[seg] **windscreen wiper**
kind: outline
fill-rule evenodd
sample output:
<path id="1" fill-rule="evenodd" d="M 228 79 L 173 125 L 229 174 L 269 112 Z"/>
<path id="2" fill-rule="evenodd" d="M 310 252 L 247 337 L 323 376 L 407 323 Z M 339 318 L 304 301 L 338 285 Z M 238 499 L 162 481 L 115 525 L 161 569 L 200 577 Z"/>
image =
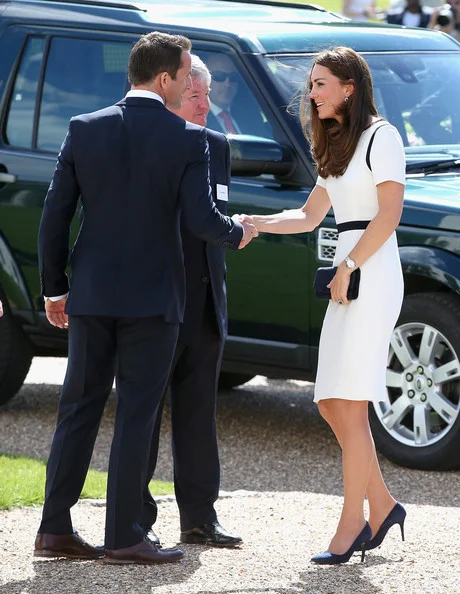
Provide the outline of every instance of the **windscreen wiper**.
<path id="1" fill-rule="evenodd" d="M 409 173 L 432 173 L 444 171 L 451 169 L 460 168 L 460 159 L 446 159 L 448 160 L 436 161 L 414 162 L 406 164 L 406 172 Z"/>

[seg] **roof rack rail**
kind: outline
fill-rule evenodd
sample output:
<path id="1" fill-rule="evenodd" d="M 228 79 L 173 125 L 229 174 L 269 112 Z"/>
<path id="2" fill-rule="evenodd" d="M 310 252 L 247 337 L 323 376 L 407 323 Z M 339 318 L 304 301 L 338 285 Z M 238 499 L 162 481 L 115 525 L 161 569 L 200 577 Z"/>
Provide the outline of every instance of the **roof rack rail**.
<path id="1" fill-rule="evenodd" d="M 266 5 L 278 7 L 284 7 L 298 9 L 317 10 L 323 12 L 331 12 L 322 6 L 315 4 L 297 4 L 292 2 L 272 0 L 222 0 L 228 2 L 234 2 L 250 4 Z"/>
<path id="2" fill-rule="evenodd" d="M 119 0 L 48 0 L 46 1 L 68 4 L 75 4 L 116 8 L 134 10 L 141 11 L 145 11 L 145 9 L 133 4 L 122 1 L 124 0 L 117 1 Z"/>

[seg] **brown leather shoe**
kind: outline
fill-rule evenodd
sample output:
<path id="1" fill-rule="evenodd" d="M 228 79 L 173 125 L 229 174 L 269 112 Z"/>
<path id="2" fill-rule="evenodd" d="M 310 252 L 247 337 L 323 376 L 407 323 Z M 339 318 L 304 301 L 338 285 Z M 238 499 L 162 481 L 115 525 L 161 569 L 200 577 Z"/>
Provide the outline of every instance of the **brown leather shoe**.
<path id="1" fill-rule="evenodd" d="M 76 531 L 72 534 L 58 535 L 43 533 L 38 533 L 36 537 L 35 544 L 34 556 L 39 557 L 62 557 L 72 559 L 97 559 L 104 556 L 104 551 L 103 547 L 93 547 L 82 539 Z"/>
<path id="2" fill-rule="evenodd" d="M 137 544 L 128 548 L 112 550 L 105 550 L 105 554 L 103 562 L 107 564 L 150 564 L 167 563 L 179 561 L 184 555 L 183 551 L 176 548 L 166 549 L 160 548 L 150 542 L 144 540 Z"/>

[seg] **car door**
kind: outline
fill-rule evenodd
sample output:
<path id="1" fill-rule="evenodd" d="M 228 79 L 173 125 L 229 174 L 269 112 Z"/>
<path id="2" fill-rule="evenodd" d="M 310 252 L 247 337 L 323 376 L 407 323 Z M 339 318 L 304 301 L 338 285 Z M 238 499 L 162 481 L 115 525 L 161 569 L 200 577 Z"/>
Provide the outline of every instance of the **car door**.
<path id="1" fill-rule="evenodd" d="M 311 234 L 284 235 L 262 234 L 242 252 L 227 252 L 227 278 L 229 333 L 224 356 L 224 368 L 233 363 L 241 370 L 245 364 L 274 375 L 277 369 L 295 369 L 297 378 L 300 370 L 306 373 L 310 366 L 310 316 L 312 275 L 317 267 L 315 241 Z M 194 43 L 194 49 L 208 66 L 213 76 L 210 95 L 211 109 L 208 119 L 208 127 L 234 135 L 247 135 L 274 140 L 287 148 L 290 144 L 288 137 L 281 128 L 268 102 L 264 102 L 256 90 L 245 64 L 235 52 L 207 48 L 202 50 Z M 311 189 L 299 182 L 287 182 L 273 175 L 243 176 L 232 175 L 228 213 L 270 214 L 291 208 L 298 208 L 303 205 Z M 219 119 L 219 110 L 226 107 L 231 115 L 233 131 L 225 130 L 225 123 Z"/>
<path id="2" fill-rule="evenodd" d="M 90 112 L 114 103 L 124 95 L 127 85 L 126 71 L 131 42 L 109 35 L 101 36 L 73 31 L 52 31 L 28 32 L 21 27 L 23 38 L 17 66 L 10 78 L 11 82 L 4 95 L 0 144 L 0 194 L 0 219 L 1 231 L 22 278 L 25 293 L 32 302 L 28 304 L 25 297 L 12 305 L 19 309 L 42 308 L 38 271 L 37 236 L 43 203 L 54 169 L 58 152 L 65 136 L 70 118 L 80 113 Z M 74 222 L 74 236 L 79 222 Z"/>

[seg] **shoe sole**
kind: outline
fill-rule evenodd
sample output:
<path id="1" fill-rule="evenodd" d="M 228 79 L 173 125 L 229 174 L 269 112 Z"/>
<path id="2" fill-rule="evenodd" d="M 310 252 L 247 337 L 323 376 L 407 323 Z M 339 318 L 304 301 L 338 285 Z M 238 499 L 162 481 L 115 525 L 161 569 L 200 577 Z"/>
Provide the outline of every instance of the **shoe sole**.
<path id="1" fill-rule="evenodd" d="M 135 564 L 150 565 L 154 565 L 168 563 L 173 563 L 181 561 L 182 557 L 176 559 L 165 560 L 151 561 L 141 561 L 121 560 L 103 559 L 103 564 L 112 565 L 130 565 Z"/>
<path id="2" fill-rule="evenodd" d="M 217 547 L 224 548 L 231 548 L 239 546 L 243 544 L 243 541 L 240 541 L 232 543 L 216 543 L 210 540 L 203 538 L 198 537 L 200 536 L 188 535 L 184 535 L 186 536 L 181 536 L 180 541 L 183 544 L 197 544 Z"/>
<path id="3" fill-rule="evenodd" d="M 34 557 L 53 558 L 62 558 L 84 560 L 93 560 L 102 559 L 103 555 L 94 556 L 90 556 L 76 555 L 64 553 L 58 553 L 53 551 L 47 550 L 43 550 L 39 551 L 34 551 Z"/>

